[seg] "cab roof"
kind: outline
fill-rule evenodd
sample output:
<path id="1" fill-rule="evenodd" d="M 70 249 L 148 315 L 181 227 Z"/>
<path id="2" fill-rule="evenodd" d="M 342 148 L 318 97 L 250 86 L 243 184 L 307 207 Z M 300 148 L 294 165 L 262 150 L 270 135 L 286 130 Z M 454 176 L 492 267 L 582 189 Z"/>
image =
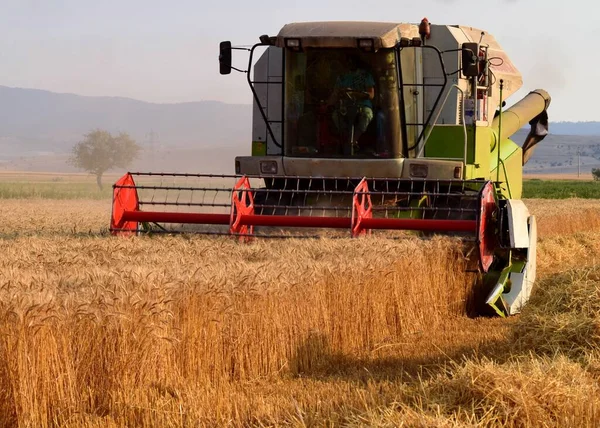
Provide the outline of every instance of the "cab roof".
<path id="1" fill-rule="evenodd" d="M 413 38 L 419 37 L 418 26 L 413 24 L 399 23 L 342 21 L 331 21 L 327 22 L 311 22 L 291 23 L 284 26 L 276 37 L 276 46 L 285 47 L 285 39 L 300 39 L 301 47 L 340 48 L 352 48 L 357 47 L 358 39 L 373 39 L 375 50 L 382 48 L 390 48 L 396 46 L 401 37 Z"/>

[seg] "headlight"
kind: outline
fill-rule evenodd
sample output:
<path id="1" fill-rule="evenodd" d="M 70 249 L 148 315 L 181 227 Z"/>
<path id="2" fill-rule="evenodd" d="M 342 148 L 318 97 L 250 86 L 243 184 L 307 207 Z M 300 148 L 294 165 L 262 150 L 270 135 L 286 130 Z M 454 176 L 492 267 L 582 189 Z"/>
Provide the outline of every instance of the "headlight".
<path id="1" fill-rule="evenodd" d="M 408 47 L 410 44 L 410 39 L 406 37 L 401 37 L 401 38 L 398 44 L 399 44 L 400 47 Z"/>
<path id="2" fill-rule="evenodd" d="M 414 164 L 410 164 L 409 170 L 409 174 L 411 177 L 422 178 L 426 178 L 428 174 L 428 165 L 424 164 L 412 163 Z"/>
<path id="3" fill-rule="evenodd" d="M 260 164 L 260 170 L 262 174 L 268 174 L 273 175 L 277 174 L 278 170 L 277 162 L 275 161 L 261 161 Z"/>
<path id="4" fill-rule="evenodd" d="M 374 47 L 374 44 L 373 39 L 369 39 L 359 39 L 358 42 L 358 47 L 366 51 L 372 51 Z"/>
<path id="5" fill-rule="evenodd" d="M 300 48 L 300 39 L 292 38 L 290 38 L 285 40 L 285 44 L 287 48 L 298 49 Z"/>

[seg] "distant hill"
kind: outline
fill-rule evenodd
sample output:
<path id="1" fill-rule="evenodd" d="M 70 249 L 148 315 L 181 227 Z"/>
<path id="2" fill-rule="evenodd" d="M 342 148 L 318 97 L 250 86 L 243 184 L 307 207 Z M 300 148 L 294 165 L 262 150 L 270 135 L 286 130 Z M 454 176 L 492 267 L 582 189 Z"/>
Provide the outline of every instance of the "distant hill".
<path id="1" fill-rule="evenodd" d="M 224 164 L 233 166 L 233 159 L 223 157 L 232 153 L 245 154 L 250 152 L 251 131 L 251 107 L 247 105 L 234 105 L 211 101 L 170 104 L 158 104 L 117 97 L 89 97 L 70 94 L 59 94 L 41 90 L 0 87 L 0 168 L 9 169 L 21 167 L 27 168 L 28 162 L 41 167 L 45 162 L 39 158 L 57 157 L 51 163 L 61 163 L 60 168 L 65 169 L 64 160 L 74 144 L 87 132 L 98 127 L 113 132 L 127 132 L 145 148 L 145 162 L 150 160 L 152 151 L 154 164 L 164 162 L 172 166 L 179 161 L 215 172 Z M 167 151 L 173 157 L 168 160 Z"/>
<path id="2" fill-rule="evenodd" d="M 591 168 L 600 168 L 600 135 L 557 135 L 551 132 L 543 141 L 538 144 L 532 157 L 524 168 L 524 172 L 530 174 L 573 174 L 579 171 L 584 175 L 589 175 L 591 179 Z M 518 132 L 511 138 L 520 145 L 526 140 L 527 130 L 523 129 Z"/>
<path id="3" fill-rule="evenodd" d="M 600 121 L 590 121 L 588 122 L 550 122 L 550 132 L 555 135 L 589 136 L 600 136 Z"/>
<path id="4" fill-rule="evenodd" d="M 87 132 L 95 128 L 107 129 L 112 132 L 127 132 L 144 148 L 143 155 L 131 168 L 140 170 L 233 173 L 233 157 L 249 154 L 251 137 L 251 105 L 234 105 L 211 101 L 169 104 L 159 104 L 118 97 L 90 97 L 31 89 L 12 88 L 0 86 L 0 169 L 15 170 L 70 172 L 75 170 L 65 163 L 72 146 Z M 539 146 L 532 159 L 526 166 L 526 172 L 555 173 L 576 172 L 578 167 L 587 172 L 593 167 L 600 167 L 600 122 L 551 122 L 549 135 Z M 525 140 L 526 130 L 521 130 L 513 138 L 519 145 Z"/>

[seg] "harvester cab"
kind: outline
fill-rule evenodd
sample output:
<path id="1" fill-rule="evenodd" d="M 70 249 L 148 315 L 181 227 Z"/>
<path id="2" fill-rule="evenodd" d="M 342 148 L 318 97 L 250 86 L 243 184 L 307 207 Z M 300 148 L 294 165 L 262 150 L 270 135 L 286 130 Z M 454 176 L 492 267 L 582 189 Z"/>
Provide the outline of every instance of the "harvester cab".
<path id="1" fill-rule="evenodd" d="M 406 230 L 457 234 L 474 243 L 480 270 L 489 289 L 482 301 L 500 315 L 516 314 L 527 301 L 535 276 L 536 224 L 521 199 L 523 165 L 547 132 L 550 97 L 544 90 L 534 90 L 516 104 L 503 112 L 504 101 L 522 87 L 521 75 L 491 34 L 470 27 L 429 24 L 426 18 L 419 24 L 356 22 L 319 22 L 286 24 L 276 36 L 265 35 L 251 48 L 235 47 L 229 42 L 221 42 L 219 56 L 220 74 L 229 74 L 233 70 L 245 73 L 254 99 L 251 155 L 235 158 L 235 175 L 224 176 L 172 173 L 128 173 L 115 186 L 111 230 L 116 234 L 182 230 L 234 234 L 244 238 L 260 235 L 288 236 L 299 230 L 343 229 L 351 236 L 360 236 L 375 230 Z M 532 128 L 522 148 L 510 140 L 511 136 L 529 122 Z M 245 70 L 233 66 L 232 51 L 248 51 L 248 64 Z M 220 186 L 223 180 L 230 180 L 231 186 Z"/>

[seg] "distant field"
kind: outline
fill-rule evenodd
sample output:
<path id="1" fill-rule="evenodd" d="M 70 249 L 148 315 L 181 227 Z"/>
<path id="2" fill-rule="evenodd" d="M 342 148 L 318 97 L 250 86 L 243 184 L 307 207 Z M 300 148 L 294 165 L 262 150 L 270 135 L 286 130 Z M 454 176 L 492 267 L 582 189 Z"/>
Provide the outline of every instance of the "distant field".
<path id="1" fill-rule="evenodd" d="M 533 198 L 556 199 L 575 198 L 596 199 L 600 198 L 600 182 L 591 181 L 563 180 L 551 180 L 529 179 L 523 181 L 523 198 Z"/>
<path id="2" fill-rule="evenodd" d="M 103 199 L 110 199 L 112 194 L 111 185 L 118 179 L 118 175 L 110 174 L 103 177 L 103 188 L 101 192 L 96 183 L 95 177 L 89 174 L 69 174 L 12 172 L 0 172 L 0 199 L 92 199 L 96 200 Z"/>
<path id="3" fill-rule="evenodd" d="M 0 199 L 99 199 L 107 199 L 111 197 L 111 187 L 107 184 L 101 192 L 94 183 L 54 182 L 0 182 Z"/>
<path id="4" fill-rule="evenodd" d="M 109 200 L 112 196 L 112 185 L 122 174 L 107 174 L 103 179 L 104 188 L 101 192 L 97 186 L 94 177 L 88 174 L 63 174 L 41 173 L 5 172 L 0 172 L 0 199 L 50 199 L 59 200 L 76 199 Z M 564 180 L 550 179 L 526 178 L 523 184 L 523 198 L 561 199 L 570 198 L 600 199 L 600 183 L 590 180 L 562 179 Z M 198 182 L 177 181 L 179 185 L 198 185 Z"/>
<path id="5" fill-rule="evenodd" d="M 65 174 L 14 172 L 0 172 L 0 199 L 40 199 L 63 200 L 77 199 L 96 200 L 110 200 L 112 196 L 112 186 L 123 174 L 108 174 L 102 177 L 103 189 L 99 190 L 94 176 L 87 174 Z M 136 184 L 148 186 L 164 186 L 189 188 L 208 187 L 233 187 L 235 179 L 212 179 L 193 177 L 176 177 L 156 175 L 152 177 L 135 177 Z M 149 192 L 155 199 L 168 197 L 177 198 L 177 193 L 183 202 L 197 202 L 188 199 L 193 195 L 189 192 L 174 190 L 162 191 L 154 190 L 147 192 L 139 191 L 140 199 Z M 196 197 L 203 197 L 203 192 L 196 192 Z M 262 181 L 252 183 L 258 186 L 262 186 Z"/>
<path id="6" fill-rule="evenodd" d="M 526 180 L 532 179 L 547 180 L 569 180 L 588 181 L 592 181 L 594 176 L 590 173 L 579 174 L 581 175 L 569 173 L 565 174 L 550 173 L 536 174 L 527 173 L 523 172 L 523 178 Z"/>

